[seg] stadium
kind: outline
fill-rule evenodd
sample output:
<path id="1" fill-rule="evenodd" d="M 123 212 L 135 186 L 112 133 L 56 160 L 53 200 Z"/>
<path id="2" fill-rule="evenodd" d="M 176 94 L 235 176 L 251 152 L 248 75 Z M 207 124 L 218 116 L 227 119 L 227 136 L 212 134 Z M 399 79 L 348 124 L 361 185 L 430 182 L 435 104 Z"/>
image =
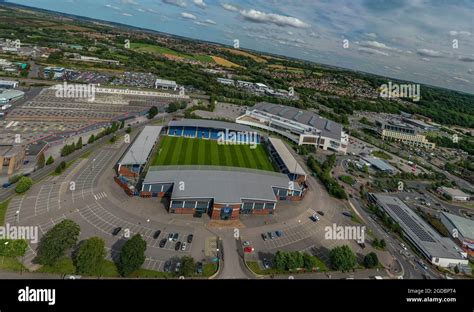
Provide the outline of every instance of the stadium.
<path id="1" fill-rule="evenodd" d="M 192 214 L 198 217 L 207 214 L 211 219 L 226 220 L 236 219 L 241 215 L 262 215 L 273 214 L 279 200 L 300 200 L 307 190 L 306 173 L 298 164 L 287 147 L 281 140 L 274 138 L 267 138 L 257 133 L 248 126 L 219 121 L 195 119 L 172 120 L 166 126 L 146 126 L 135 138 L 128 149 L 117 164 L 115 181 L 131 196 L 139 196 L 143 198 L 163 198 L 168 212 L 180 214 Z"/>

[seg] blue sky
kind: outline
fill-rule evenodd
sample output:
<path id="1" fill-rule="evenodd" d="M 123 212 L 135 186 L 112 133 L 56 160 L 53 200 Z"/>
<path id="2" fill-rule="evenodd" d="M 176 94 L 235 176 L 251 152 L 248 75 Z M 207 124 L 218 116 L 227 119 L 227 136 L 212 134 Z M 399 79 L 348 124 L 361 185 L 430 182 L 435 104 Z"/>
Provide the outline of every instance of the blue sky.
<path id="1" fill-rule="evenodd" d="M 239 39 L 241 47 L 284 55 L 332 65 L 474 93 L 474 0 L 254 0 L 60 0 L 9 0 L 11 2 L 147 28 L 184 36 L 232 45 L 235 38 Z M 348 40 L 348 47 L 344 49 L 344 40 Z"/>

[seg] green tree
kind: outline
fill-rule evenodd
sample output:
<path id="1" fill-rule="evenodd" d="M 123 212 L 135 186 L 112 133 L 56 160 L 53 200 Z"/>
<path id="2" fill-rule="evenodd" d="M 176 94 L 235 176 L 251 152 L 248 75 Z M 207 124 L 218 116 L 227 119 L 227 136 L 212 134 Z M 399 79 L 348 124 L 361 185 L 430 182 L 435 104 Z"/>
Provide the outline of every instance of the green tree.
<path id="1" fill-rule="evenodd" d="M 287 266 L 288 259 L 287 257 L 287 253 L 283 251 L 278 250 L 276 253 L 274 260 L 275 265 L 278 270 L 286 270 Z"/>
<path id="2" fill-rule="evenodd" d="M 80 232 L 80 226 L 73 221 L 68 219 L 66 219 L 57 224 L 46 233 L 42 238 L 39 244 L 37 255 L 34 262 L 44 265 L 54 265 L 59 259 L 65 255 L 66 251 L 72 248 L 77 242 Z"/>
<path id="3" fill-rule="evenodd" d="M 24 193 L 30 189 L 30 188 L 33 184 L 33 180 L 29 177 L 24 176 L 22 177 L 21 177 L 17 184 L 15 189 L 16 193 L 20 194 Z"/>
<path id="4" fill-rule="evenodd" d="M 158 110 L 156 106 L 154 106 L 150 108 L 148 112 L 148 119 L 152 119 L 158 114 Z"/>
<path id="5" fill-rule="evenodd" d="M 92 133 L 88 140 L 88 144 L 90 144 L 94 142 L 95 140 L 95 135 L 93 134 Z"/>
<path id="6" fill-rule="evenodd" d="M 312 271 L 315 266 L 316 266 L 317 262 L 315 257 L 306 252 L 304 253 L 303 254 L 304 268 L 308 271 Z"/>
<path id="7" fill-rule="evenodd" d="M 82 149 L 83 145 L 82 138 L 81 136 L 76 143 L 75 148 L 77 150 Z"/>
<path id="8" fill-rule="evenodd" d="M 195 262 L 193 258 L 188 256 L 185 256 L 181 258 L 181 266 L 178 272 L 177 271 L 177 276 L 181 276 L 188 277 L 192 276 L 195 272 L 196 268 L 196 266 Z"/>
<path id="9" fill-rule="evenodd" d="M 0 239 L 0 256 L 9 257 L 19 257 L 24 256 L 28 247 L 28 243 L 26 240 L 22 239 L 13 240 L 11 239 Z"/>
<path id="10" fill-rule="evenodd" d="M 379 243 L 380 248 L 384 249 L 386 246 L 386 241 L 383 239 L 381 239 Z"/>
<path id="11" fill-rule="evenodd" d="M 50 165 L 54 163 L 54 158 L 50 155 L 47 160 L 46 163 L 46 165 Z"/>
<path id="12" fill-rule="evenodd" d="M 141 236 L 140 234 L 136 234 L 130 239 L 126 241 L 121 251 L 118 266 L 119 271 L 122 276 L 128 276 L 132 273 L 140 268 L 143 264 L 145 260 L 146 242 Z"/>
<path id="13" fill-rule="evenodd" d="M 129 125 L 125 131 L 127 134 L 130 134 L 132 130 L 131 126 Z"/>
<path id="14" fill-rule="evenodd" d="M 372 252 L 368 254 L 364 257 L 364 266 L 367 268 L 372 268 L 376 267 L 379 263 L 379 261 L 377 255 L 373 252 Z"/>
<path id="15" fill-rule="evenodd" d="M 100 276 L 102 275 L 105 258 L 106 254 L 105 249 L 105 244 L 104 240 L 98 237 L 92 237 L 88 239 L 81 242 L 79 247 L 73 258 L 76 269 L 77 274 L 93 276 Z"/>
<path id="16" fill-rule="evenodd" d="M 37 168 L 41 169 L 42 168 L 45 166 L 45 156 L 43 152 L 41 152 L 38 157 L 37 162 Z"/>
<path id="17" fill-rule="evenodd" d="M 357 264 L 357 260 L 356 256 L 352 250 L 346 245 L 342 245 L 344 246 L 340 246 L 333 248 L 330 252 L 329 256 L 331 264 L 334 270 L 339 270 L 343 272 L 349 271 L 354 268 Z"/>

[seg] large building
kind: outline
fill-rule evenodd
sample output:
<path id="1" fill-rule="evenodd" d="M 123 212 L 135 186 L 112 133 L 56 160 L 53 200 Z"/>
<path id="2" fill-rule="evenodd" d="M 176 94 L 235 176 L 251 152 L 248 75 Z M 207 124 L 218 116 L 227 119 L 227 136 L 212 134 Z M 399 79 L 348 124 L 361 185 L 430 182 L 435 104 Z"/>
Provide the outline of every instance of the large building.
<path id="1" fill-rule="evenodd" d="M 25 156 L 25 147 L 18 145 L 0 145 L 0 174 L 5 173 L 8 175 L 12 175 L 13 174 L 22 167 Z"/>
<path id="2" fill-rule="evenodd" d="M 20 91 L 21 90 L 5 89 L 0 89 L 0 104 L 7 104 L 15 101 L 20 99 L 24 97 L 24 92 Z"/>
<path id="3" fill-rule="evenodd" d="M 383 160 L 378 158 L 366 156 L 361 157 L 361 158 L 366 164 L 371 166 L 375 169 L 385 173 L 391 174 L 395 174 L 399 171 L 394 167 Z"/>
<path id="4" fill-rule="evenodd" d="M 474 221 L 463 217 L 448 213 L 442 212 L 440 217 L 443 224 L 448 230 L 451 235 L 455 241 L 457 241 L 462 248 L 470 257 L 474 257 Z"/>
<path id="5" fill-rule="evenodd" d="M 428 149 L 435 149 L 435 144 L 428 141 L 426 137 L 418 132 L 414 127 L 404 123 L 394 120 L 390 120 L 388 121 L 376 121 L 376 126 L 377 124 L 379 134 L 383 140 L 391 140 L 409 145 L 416 147 L 420 147 Z"/>
<path id="6" fill-rule="evenodd" d="M 399 224 L 403 232 L 404 236 L 428 261 L 434 265 L 442 267 L 452 267 L 460 265 L 463 266 L 468 265 L 468 261 L 461 253 L 459 249 L 451 239 L 446 237 L 442 237 L 428 224 L 402 201 L 396 197 L 370 193 L 369 200 L 375 204 L 391 218 L 395 222 Z"/>
<path id="7" fill-rule="evenodd" d="M 174 81 L 161 79 L 157 79 L 155 82 L 155 88 L 158 88 L 166 90 L 171 90 L 176 91 L 178 86 L 176 82 Z"/>
<path id="8" fill-rule="evenodd" d="M 452 200 L 457 201 L 469 201 L 470 199 L 470 195 L 460 190 L 461 189 L 450 188 L 442 186 L 437 189 L 438 192 L 443 195 L 446 196 L 450 197 Z"/>
<path id="9" fill-rule="evenodd" d="M 219 219 L 223 220 L 236 219 L 241 214 L 273 214 L 278 199 L 283 200 L 287 199 L 294 200 L 300 199 L 304 191 L 297 183 L 291 183 L 287 175 L 279 173 L 251 169 L 227 167 L 205 166 L 161 166 L 150 168 L 142 185 L 141 196 L 146 197 L 170 197 L 169 213 L 202 214 L 208 213 L 212 219 Z"/>
<path id="10" fill-rule="evenodd" d="M 302 167 L 297 161 L 283 141 L 277 138 L 268 138 L 269 143 L 268 147 L 269 147 L 270 154 L 277 164 L 279 168 L 280 172 L 284 173 L 289 175 L 290 179 L 299 183 L 306 181 L 307 175 L 306 171 Z"/>
<path id="11" fill-rule="evenodd" d="M 0 88 L 7 89 L 14 89 L 18 87 L 19 83 L 18 81 L 4 80 L 0 80 Z"/>
<path id="12" fill-rule="evenodd" d="M 313 112 L 301 110 L 297 108 L 264 102 L 260 102 L 254 106 L 247 109 L 245 114 L 237 118 L 237 123 L 259 128 L 274 132 L 286 137 L 299 145 L 313 145 L 324 150 L 331 150 L 339 152 L 346 153 L 349 141 L 349 136 L 344 132 L 341 124 L 329 120 L 321 117 Z"/>

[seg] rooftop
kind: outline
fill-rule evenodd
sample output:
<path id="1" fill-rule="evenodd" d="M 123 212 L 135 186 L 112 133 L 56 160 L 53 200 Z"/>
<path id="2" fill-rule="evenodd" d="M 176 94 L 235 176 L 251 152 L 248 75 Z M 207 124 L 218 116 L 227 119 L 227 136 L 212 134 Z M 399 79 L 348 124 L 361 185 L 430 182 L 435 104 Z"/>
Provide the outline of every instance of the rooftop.
<path id="1" fill-rule="evenodd" d="M 145 164 L 160 134 L 163 127 L 159 126 L 146 126 L 142 131 L 135 139 L 131 146 L 127 151 L 119 163 L 122 165 L 141 165 Z"/>
<path id="2" fill-rule="evenodd" d="M 467 194 L 461 190 L 459 189 L 452 188 L 441 186 L 443 187 L 440 187 L 443 191 L 454 197 L 470 197 L 469 194 Z"/>
<path id="3" fill-rule="evenodd" d="M 269 140 L 282 160 L 285 165 L 289 171 L 289 172 L 293 174 L 303 175 L 305 176 L 307 174 L 291 153 L 287 146 L 285 145 L 283 141 L 277 138 L 269 138 Z"/>
<path id="4" fill-rule="evenodd" d="M 204 128 L 227 129 L 231 131 L 249 132 L 253 132 L 252 128 L 247 126 L 228 122 L 217 121 L 213 120 L 197 119 L 183 119 L 179 120 L 174 120 L 169 122 L 168 127 L 199 127 Z"/>
<path id="5" fill-rule="evenodd" d="M 11 89 L 0 89 L 0 99 L 6 99 L 10 100 L 20 96 L 24 96 L 24 92 L 19 90 Z"/>
<path id="6" fill-rule="evenodd" d="M 442 213 L 454 226 L 463 237 L 474 240 L 474 221 L 450 213 L 442 212 Z"/>
<path id="7" fill-rule="evenodd" d="M 383 160 L 378 158 L 372 157 L 367 157 L 369 156 L 361 158 L 373 166 L 382 171 L 396 172 L 398 170 Z"/>
<path id="8" fill-rule="evenodd" d="M 145 178 L 143 184 L 157 183 L 176 183 L 184 182 L 184 190 L 180 190 L 177 185 L 173 188 L 172 199 L 199 198 L 213 198 L 216 203 L 240 203 L 244 199 L 249 199 L 276 202 L 276 198 L 274 193 L 272 187 L 277 187 L 288 189 L 290 180 L 287 176 L 283 174 L 252 169 L 212 166 L 155 166 L 150 168 Z M 299 187 L 295 184 L 295 188 Z"/>

